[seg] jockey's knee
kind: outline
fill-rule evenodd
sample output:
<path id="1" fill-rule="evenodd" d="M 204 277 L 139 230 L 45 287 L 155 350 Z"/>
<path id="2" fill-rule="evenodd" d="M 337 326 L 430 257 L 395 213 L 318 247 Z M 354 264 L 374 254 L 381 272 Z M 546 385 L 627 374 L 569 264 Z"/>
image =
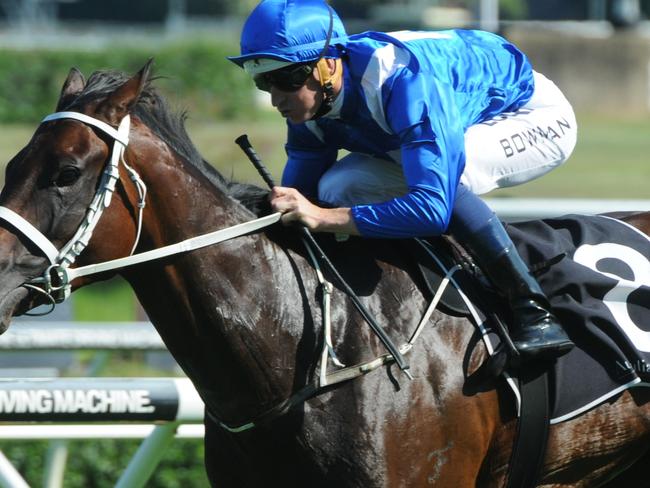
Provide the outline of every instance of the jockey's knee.
<path id="1" fill-rule="evenodd" d="M 353 169 L 349 169 L 342 171 L 327 171 L 319 181 L 318 190 L 319 200 L 335 206 L 346 207 L 361 204 L 375 203 L 378 202 L 376 193 L 366 179 L 367 173 Z"/>
<path id="2" fill-rule="evenodd" d="M 362 204 L 370 204 L 383 202 L 406 193 L 407 189 L 402 172 L 401 167 L 396 163 L 364 154 L 351 153 L 332 166 L 320 179 L 318 189 L 319 200 L 337 206 L 352 206 Z"/>

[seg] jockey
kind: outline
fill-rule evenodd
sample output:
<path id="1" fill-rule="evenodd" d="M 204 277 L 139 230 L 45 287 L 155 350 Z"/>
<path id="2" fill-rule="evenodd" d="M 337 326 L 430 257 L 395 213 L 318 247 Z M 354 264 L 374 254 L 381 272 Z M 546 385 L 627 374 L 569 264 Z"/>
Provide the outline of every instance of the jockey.
<path id="1" fill-rule="evenodd" d="M 348 36 L 337 13 L 322 0 L 263 0 L 248 17 L 241 36 L 241 55 L 228 58 L 251 74 L 258 88 L 270 92 L 272 103 L 288 122 L 287 161 L 280 186 L 271 193 L 272 208 L 283 213 L 282 222 L 300 222 L 312 230 L 385 238 L 423 237 L 449 233 L 469 251 L 497 289 L 506 296 L 513 311 L 512 339 L 523 358 L 553 358 L 567 352 L 574 346 L 551 311 L 546 296 L 517 251 L 498 218 L 477 195 L 537 178 L 565 162 L 575 146 L 577 130 L 573 109 L 558 88 L 544 76 L 533 71 L 527 57 L 505 39 L 488 32 L 461 30 L 430 32 L 403 31 L 392 33 L 369 32 Z M 338 160 L 338 149 L 346 149 L 350 153 Z M 322 208 L 311 201 L 325 202 L 334 208 Z"/>

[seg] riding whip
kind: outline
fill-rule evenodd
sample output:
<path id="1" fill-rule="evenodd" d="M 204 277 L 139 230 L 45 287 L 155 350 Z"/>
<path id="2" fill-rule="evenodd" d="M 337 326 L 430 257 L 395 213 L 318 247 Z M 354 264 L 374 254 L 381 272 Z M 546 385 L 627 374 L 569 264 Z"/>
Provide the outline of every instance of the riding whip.
<path id="1" fill-rule="evenodd" d="M 244 134 L 235 139 L 235 142 L 244 152 L 255 167 L 267 185 L 272 189 L 276 186 L 274 181 L 271 175 L 264 165 L 251 144 L 246 134 Z"/>
<path id="2" fill-rule="evenodd" d="M 300 229 L 307 244 L 314 250 L 321 260 L 330 270 L 343 289 L 355 306 L 395 360 L 400 369 L 411 379 L 413 379 L 409 370 L 409 365 L 391 339 L 382 328 L 374 319 L 332 263 L 306 227 L 301 226 Z M 238 137 L 235 141 L 241 148 L 258 171 L 260 175 L 272 190 L 275 186 L 274 180 L 253 148 L 246 134 Z"/>

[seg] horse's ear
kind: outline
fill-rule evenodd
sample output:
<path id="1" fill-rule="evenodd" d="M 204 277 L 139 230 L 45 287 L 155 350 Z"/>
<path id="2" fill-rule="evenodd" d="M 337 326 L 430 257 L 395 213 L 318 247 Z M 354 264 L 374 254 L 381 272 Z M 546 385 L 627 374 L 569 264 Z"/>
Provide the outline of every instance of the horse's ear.
<path id="1" fill-rule="evenodd" d="M 61 110 L 84 89 L 86 81 L 82 73 L 78 69 L 73 67 L 70 71 L 63 85 L 57 105 L 56 110 L 57 112 Z"/>
<path id="2" fill-rule="evenodd" d="M 98 112 L 100 112 L 108 119 L 109 123 L 119 124 L 123 117 L 129 113 L 130 109 L 134 106 L 148 81 L 153 61 L 152 57 L 139 72 L 112 93 L 108 97 L 98 108 Z"/>

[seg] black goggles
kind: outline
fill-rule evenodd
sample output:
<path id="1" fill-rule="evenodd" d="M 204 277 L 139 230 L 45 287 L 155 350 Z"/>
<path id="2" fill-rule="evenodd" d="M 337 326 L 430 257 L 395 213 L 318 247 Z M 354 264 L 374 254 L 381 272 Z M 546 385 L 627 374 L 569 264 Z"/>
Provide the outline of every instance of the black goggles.
<path id="1" fill-rule="evenodd" d="M 257 88 L 260 90 L 269 92 L 273 86 L 284 92 L 294 92 L 298 90 L 304 85 L 314 69 L 316 63 L 312 62 L 304 64 L 295 64 L 269 72 L 258 74 L 253 78 Z"/>

